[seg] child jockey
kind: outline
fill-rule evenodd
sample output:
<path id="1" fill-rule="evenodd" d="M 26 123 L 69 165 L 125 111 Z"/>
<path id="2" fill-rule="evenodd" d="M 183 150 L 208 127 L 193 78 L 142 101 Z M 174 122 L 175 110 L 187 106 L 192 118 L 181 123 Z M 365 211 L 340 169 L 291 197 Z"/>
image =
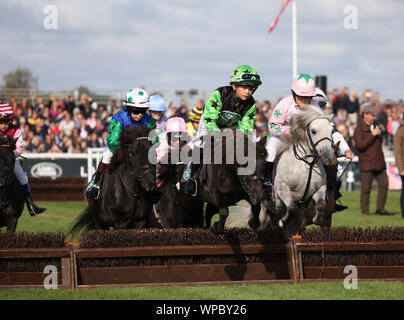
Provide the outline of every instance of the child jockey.
<path id="1" fill-rule="evenodd" d="M 189 135 L 192 137 L 195 135 L 196 135 L 201 117 L 203 113 L 204 109 L 204 108 L 197 105 L 189 112 L 189 121 L 186 123 Z"/>
<path id="2" fill-rule="evenodd" d="M 216 89 L 206 103 L 204 111 L 200 121 L 197 133 L 194 139 L 195 143 L 194 145 L 198 147 L 202 147 L 199 140 L 203 136 L 210 132 L 219 131 L 224 128 L 230 127 L 237 125 L 238 130 L 242 131 L 246 135 L 251 133 L 254 127 L 256 112 L 256 106 L 253 94 L 261 83 L 260 76 L 255 69 L 247 65 L 241 65 L 234 69 L 230 77 L 230 86 L 224 86 Z M 198 171 L 193 169 L 191 161 L 184 172 L 182 181 L 186 183 L 184 190 L 185 193 L 193 192 L 196 188 L 196 181 L 192 173 Z"/>
<path id="3" fill-rule="evenodd" d="M 160 95 L 156 94 L 150 96 L 150 108 L 149 106 L 148 112 L 156 122 L 156 129 L 161 132 L 164 131 L 165 125 L 166 127 L 167 118 L 164 114 L 167 110 L 166 102 L 165 101 Z"/>
<path id="4" fill-rule="evenodd" d="M 36 206 L 33 200 L 27 177 L 22 168 L 20 163 L 17 158 L 22 154 L 24 144 L 21 129 L 12 123 L 15 116 L 12 107 L 7 103 L 0 103 L 0 135 L 5 136 L 9 136 L 14 139 L 16 139 L 16 148 L 14 152 L 16 158 L 14 172 L 18 180 L 23 187 L 26 193 L 26 203 L 28 211 L 31 216 L 35 216 L 45 211 L 47 209 Z"/>
<path id="5" fill-rule="evenodd" d="M 100 188 L 99 181 L 102 174 L 110 162 L 113 154 L 120 146 L 119 138 L 122 131 L 135 127 L 146 127 L 152 129 L 156 126 L 155 120 L 146 112 L 150 106 L 149 96 L 145 90 L 140 88 L 136 88 L 132 89 L 129 89 L 125 96 L 123 103 L 123 109 L 116 113 L 111 120 L 109 134 L 107 138 L 107 147 L 103 154 L 98 167 L 87 187 L 86 194 L 87 198 L 92 199 L 98 199 L 100 192 Z"/>
<path id="6" fill-rule="evenodd" d="M 339 143 L 339 147 L 336 152 L 338 156 L 345 155 L 345 159 L 353 159 L 353 154 L 349 147 L 349 146 L 342 134 L 334 128 L 333 137 L 334 144 Z M 328 100 L 328 99 L 324 92 L 320 89 L 316 87 L 316 96 L 312 100 L 316 101 L 322 110 L 325 110 Z M 343 173 L 343 168 L 339 163 L 338 165 L 337 186 L 335 190 L 335 201 L 339 199 L 342 196 L 339 190 L 341 186 L 343 177 L 341 176 Z M 347 206 L 335 203 L 335 211 L 341 211 L 347 209 Z"/>
<path id="7" fill-rule="evenodd" d="M 293 115 L 299 111 L 301 107 L 307 104 L 318 105 L 312 98 L 316 95 L 314 79 L 310 75 L 304 74 L 300 74 L 294 78 L 291 87 L 292 94 L 282 99 L 275 107 L 268 123 L 268 129 L 271 137 L 267 143 L 266 147 L 268 154 L 263 176 L 263 185 L 267 187 L 272 186 L 272 171 L 274 162 L 279 149 L 283 145 L 279 137 L 284 134 L 290 134 L 290 122 Z"/>
<path id="8" fill-rule="evenodd" d="M 156 150 L 157 157 L 156 174 L 156 184 L 159 189 L 163 182 L 162 178 L 163 174 L 161 167 L 161 163 L 166 164 L 163 159 L 167 154 L 170 149 L 176 149 L 180 151 L 182 147 L 186 144 L 191 141 L 191 137 L 188 135 L 187 128 L 186 124 L 183 118 L 178 117 L 174 117 L 167 120 L 166 127 L 164 132 L 158 136 L 159 145 Z M 178 159 L 180 162 L 180 154 L 178 154 Z"/>

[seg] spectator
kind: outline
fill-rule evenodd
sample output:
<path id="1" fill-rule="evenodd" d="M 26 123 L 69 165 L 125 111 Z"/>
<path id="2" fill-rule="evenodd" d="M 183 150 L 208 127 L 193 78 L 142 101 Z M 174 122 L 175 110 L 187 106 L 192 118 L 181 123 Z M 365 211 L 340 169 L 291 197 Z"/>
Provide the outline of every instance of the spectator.
<path id="1" fill-rule="evenodd" d="M 102 123 L 101 119 L 97 118 L 96 122 L 95 131 L 97 134 L 101 134 L 105 129 L 105 125 Z"/>
<path id="2" fill-rule="evenodd" d="M 358 122 L 358 117 L 360 109 L 359 106 L 359 102 L 356 91 L 352 91 L 351 94 L 347 94 L 349 93 L 348 88 L 346 88 L 346 94 L 342 99 L 341 105 L 343 109 L 345 109 L 347 113 L 347 118 L 348 124 L 351 123 L 355 125 L 356 126 Z"/>
<path id="3" fill-rule="evenodd" d="M 341 107 L 341 98 L 338 93 L 338 89 L 334 89 L 331 96 L 332 108 L 333 114 L 337 114 L 338 111 Z"/>
<path id="4" fill-rule="evenodd" d="M 92 112 L 91 110 L 90 117 L 86 120 L 87 128 L 88 126 L 87 130 L 90 132 L 94 131 L 96 127 L 97 123 L 96 118 L 97 120 L 97 112 L 93 110 Z"/>
<path id="5" fill-rule="evenodd" d="M 400 205 L 402 218 L 404 218 L 404 126 L 401 126 L 397 131 L 394 137 L 394 147 L 395 163 L 398 170 L 398 172 L 401 178 L 402 185 L 401 190 L 400 201 Z"/>
<path id="6" fill-rule="evenodd" d="M 99 140 L 99 137 L 97 133 L 95 132 L 93 132 L 88 136 L 87 145 L 90 148 L 99 148 L 103 146 L 102 143 L 103 142 Z"/>
<path id="7" fill-rule="evenodd" d="M 54 140 L 52 143 L 52 145 L 48 152 L 51 153 L 62 153 L 62 149 L 61 151 L 60 149 Z"/>
<path id="8" fill-rule="evenodd" d="M 56 121 L 52 119 L 49 124 L 48 133 L 57 134 L 60 132 L 60 128 L 57 126 Z"/>
<path id="9" fill-rule="evenodd" d="M 38 136 L 34 136 L 31 140 L 27 147 L 26 146 L 26 151 L 28 151 L 34 153 L 38 153 L 40 142 L 40 137 Z"/>
<path id="10" fill-rule="evenodd" d="M 115 110 L 117 108 L 116 104 L 116 100 L 112 98 L 109 98 L 108 101 L 107 108 L 106 106 L 106 111 L 110 114 L 112 114 Z"/>
<path id="11" fill-rule="evenodd" d="M 28 118 L 27 122 L 29 125 L 31 130 L 37 125 L 41 122 L 41 118 L 39 117 L 39 113 L 37 111 L 33 111 L 31 117 Z"/>
<path id="12" fill-rule="evenodd" d="M 186 102 L 183 98 L 180 103 L 180 105 L 175 111 L 174 117 L 178 117 L 183 118 L 185 122 L 187 122 L 189 121 L 188 116 L 188 112 Z"/>
<path id="13" fill-rule="evenodd" d="M 393 140 L 395 135 L 401 124 L 401 123 L 398 117 L 397 110 L 396 106 L 393 106 L 391 110 L 391 116 L 390 116 L 388 121 L 387 122 L 386 131 L 388 135 L 389 141 L 390 149 L 393 150 Z"/>
<path id="14" fill-rule="evenodd" d="M 67 95 L 64 102 L 65 110 L 67 110 L 71 115 L 73 112 L 73 111 L 76 107 L 76 105 L 72 96 L 71 95 Z"/>
<path id="15" fill-rule="evenodd" d="M 71 120 L 71 116 L 67 111 L 66 113 L 65 111 L 63 120 L 60 122 L 59 126 L 60 130 L 65 132 L 66 135 L 70 137 L 72 133 L 72 131 L 75 126 L 74 122 Z"/>
<path id="16" fill-rule="evenodd" d="M 354 137 L 355 146 L 359 159 L 359 164 L 361 180 L 361 195 L 360 197 L 361 213 L 367 215 L 369 214 L 369 205 L 370 195 L 373 177 L 375 177 L 378 185 L 377 205 L 375 214 L 382 215 L 392 215 L 384 209 L 387 200 L 388 184 L 388 179 L 380 135 L 381 131 L 379 127 L 374 125 L 376 118 L 377 111 L 373 104 L 368 104 L 363 110 L 363 118 L 355 130 Z"/>

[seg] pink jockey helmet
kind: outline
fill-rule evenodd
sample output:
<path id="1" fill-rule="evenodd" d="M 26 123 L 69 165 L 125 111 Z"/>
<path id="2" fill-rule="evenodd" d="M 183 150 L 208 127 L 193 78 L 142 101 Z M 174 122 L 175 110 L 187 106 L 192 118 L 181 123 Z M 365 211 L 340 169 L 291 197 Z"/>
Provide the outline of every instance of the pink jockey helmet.
<path id="1" fill-rule="evenodd" d="M 291 88 L 294 93 L 299 96 L 308 97 L 312 97 L 316 96 L 316 90 L 314 78 L 307 74 L 300 74 L 294 78 L 292 84 Z"/>
<path id="2" fill-rule="evenodd" d="M 174 117 L 167 120 L 165 129 L 166 133 L 177 132 L 187 132 L 187 127 L 185 122 L 183 118 L 178 117 Z"/>

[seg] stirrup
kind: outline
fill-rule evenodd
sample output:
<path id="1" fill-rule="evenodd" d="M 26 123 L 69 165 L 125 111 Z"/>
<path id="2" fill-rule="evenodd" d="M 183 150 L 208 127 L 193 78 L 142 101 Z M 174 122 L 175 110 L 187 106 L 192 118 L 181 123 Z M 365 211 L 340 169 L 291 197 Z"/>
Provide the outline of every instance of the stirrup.
<path id="1" fill-rule="evenodd" d="M 96 200 L 100 198 L 101 191 L 100 193 L 100 187 L 94 184 L 93 186 L 87 189 L 86 193 L 86 197 L 89 199 Z"/>

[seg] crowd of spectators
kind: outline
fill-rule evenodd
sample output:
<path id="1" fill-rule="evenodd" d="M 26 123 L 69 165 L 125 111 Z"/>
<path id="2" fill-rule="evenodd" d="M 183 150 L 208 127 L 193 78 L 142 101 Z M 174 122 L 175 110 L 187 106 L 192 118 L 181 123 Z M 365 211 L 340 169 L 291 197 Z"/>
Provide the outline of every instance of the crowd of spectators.
<path id="1" fill-rule="evenodd" d="M 98 104 L 88 95 L 82 94 L 77 104 L 71 96 L 66 96 L 63 100 L 59 97 L 54 95 L 49 96 L 46 100 L 40 96 L 33 101 L 27 98 L 17 101 L 13 96 L 8 101 L 13 108 L 18 122 L 23 131 L 26 144 L 26 152 L 38 153 L 42 152 L 57 153 L 82 153 L 93 147 L 105 147 L 108 134 L 109 123 L 114 113 L 120 109 L 114 98 L 110 98 L 107 104 Z M 382 102 L 378 93 L 370 89 L 364 90 L 360 96 L 354 91 L 350 91 L 346 86 L 339 90 L 335 89 L 327 93 L 329 98 L 328 111 L 333 113 L 335 126 L 344 136 L 354 152 L 353 133 L 360 119 L 363 108 L 369 101 L 376 106 L 378 113 L 377 120 L 382 131 L 383 143 L 393 150 L 393 138 L 398 129 L 403 122 L 404 105 L 402 100 L 398 101 L 387 100 Z M 257 111 L 255 126 L 257 135 L 263 136 L 268 134 L 268 121 L 277 102 L 273 104 L 268 100 L 262 102 L 256 101 Z M 177 107 L 172 100 L 167 99 L 168 109 L 165 117 L 177 116 L 182 117 L 187 123 L 189 110 L 194 106 L 189 106 L 184 98 Z M 197 104 L 202 107 L 204 104 L 204 100 L 198 100 Z"/>
<path id="2" fill-rule="evenodd" d="M 337 130 L 342 134 L 350 146 L 351 150 L 355 153 L 355 144 L 353 138 L 354 131 L 360 121 L 364 107 L 369 103 L 374 105 L 378 112 L 376 121 L 382 132 L 382 137 L 384 145 L 393 151 L 393 138 L 399 128 L 404 122 L 403 118 L 404 106 L 403 100 L 395 101 L 388 99 L 382 102 L 379 93 L 367 88 L 359 98 L 357 91 L 350 91 L 348 87 L 344 87 L 339 90 L 335 89 L 327 92 L 329 102 L 327 105 L 327 111 L 334 114 L 333 121 Z M 263 103 L 257 102 L 256 130 L 258 135 L 268 135 L 267 125 L 270 117 L 277 102 L 273 105 L 268 101 L 264 101 Z"/>

